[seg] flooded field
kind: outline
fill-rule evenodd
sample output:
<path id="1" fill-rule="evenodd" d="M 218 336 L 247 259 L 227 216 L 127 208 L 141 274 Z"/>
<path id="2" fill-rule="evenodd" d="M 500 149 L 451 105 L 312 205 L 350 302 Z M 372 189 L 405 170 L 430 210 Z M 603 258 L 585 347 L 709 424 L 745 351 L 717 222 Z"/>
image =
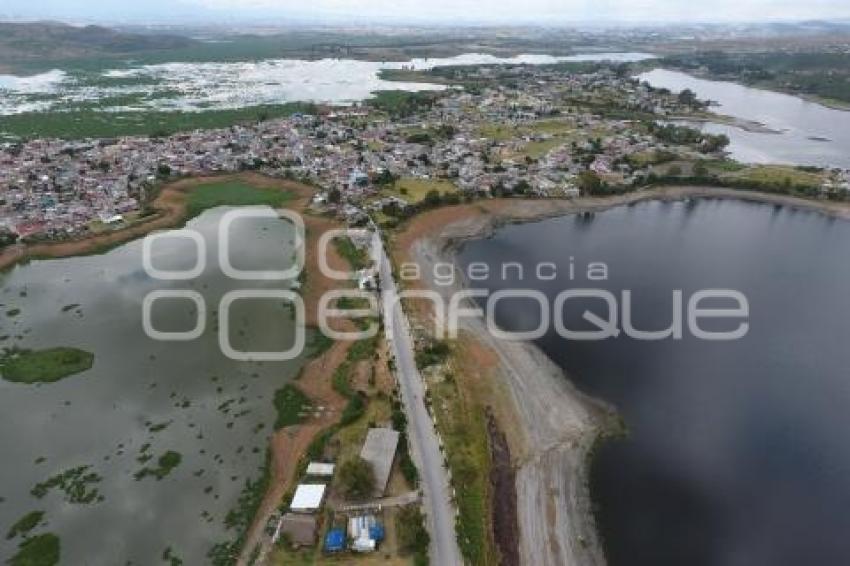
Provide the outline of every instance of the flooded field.
<path id="1" fill-rule="evenodd" d="M 93 368 L 51 384 L 29 385 L 0 381 L 0 445 L 6 465 L 0 467 L 0 528 L 5 529 L 30 512 L 44 511 L 43 520 L 31 534 L 54 533 L 61 539 L 61 563 L 99 565 L 160 563 L 166 551 L 190 564 L 208 563 L 207 554 L 215 543 L 235 539 L 236 531 L 225 527 L 227 513 L 239 509 L 238 500 L 248 481 L 260 476 L 275 415 L 272 399 L 275 391 L 295 376 L 303 362 L 235 362 L 220 353 L 217 324 L 219 301 L 224 293 L 240 289 L 290 288 L 290 283 L 235 281 L 223 276 L 218 263 L 218 227 L 225 208 L 215 208 L 192 220 L 188 226 L 201 234 L 206 244 L 207 268 L 195 279 L 184 281 L 153 280 L 142 267 L 142 241 L 136 241 L 99 256 L 32 262 L 0 275 L 0 347 L 34 348 L 73 347 L 95 354 Z M 142 302 L 148 293 L 158 290 L 191 290 L 201 294 L 209 314 L 200 339 L 182 342 L 154 341 L 144 333 L 142 323 Z M 294 229 L 288 222 L 274 218 L 234 221 L 229 240 L 234 267 L 241 269 L 283 269 L 291 263 Z M 292 310 L 277 300 L 240 300 L 232 305 L 230 339 L 238 350 L 283 350 L 294 340 Z M 175 332 L 194 328 L 198 308 L 188 300 L 165 299 L 153 304 L 151 321 L 157 330 Z M 152 264 L 159 269 L 190 269 L 196 262 L 195 244 L 189 239 L 162 239 L 152 247 Z M 15 553 L 20 539 L 0 538 L 0 557 L 7 559 Z"/>

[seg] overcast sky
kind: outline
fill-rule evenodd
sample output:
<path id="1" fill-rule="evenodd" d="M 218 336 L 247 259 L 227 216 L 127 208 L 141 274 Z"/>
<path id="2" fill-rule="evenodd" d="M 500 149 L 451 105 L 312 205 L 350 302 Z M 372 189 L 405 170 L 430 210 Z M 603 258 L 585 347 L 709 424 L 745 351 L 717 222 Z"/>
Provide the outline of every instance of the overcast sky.
<path id="1" fill-rule="evenodd" d="M 266 19 L 267 23 L 310 20 L 337 23 L 348 21 L 366 22 L 523 23 L 642 22 L 711 22 L 799 20 L 825 19 L 850 19 L 850 0 L 524 0 L 144 0 L 137 2 L 122 0 L 0 0 L 0 16 L 22 18 L 50 18 L 68 20 L 139 21 L 229 21 Z"/>

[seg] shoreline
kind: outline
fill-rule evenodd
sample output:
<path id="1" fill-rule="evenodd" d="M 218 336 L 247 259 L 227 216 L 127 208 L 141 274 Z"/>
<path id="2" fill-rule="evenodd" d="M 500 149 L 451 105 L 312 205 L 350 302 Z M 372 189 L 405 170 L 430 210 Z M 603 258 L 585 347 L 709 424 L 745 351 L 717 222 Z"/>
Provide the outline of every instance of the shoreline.
<path id="1" fill-rule="evenodd" d="M 479 319 L 463 319 L 461 330 L 482 346 L 495 352 L 498 358 L 497 385 L 508 391 L 512 406 L 507 420 L 522 429 L 507 435 L 516 473 L 517 521 L 520 527 L 519 555 L 523 564 L 555 565 L 567 563 L 598 565 L 606 564 L 604 548 L 596 525 L 589 485 L 589 476 L 595 447 L 609 436 L 622 432 L 622 424 L 614 408 L 604 401 L 587 396 L 576 388 L 568 375 L 532 343 L 502 341 L 492 336 Z M 463 288 L 461 280 L 451 287 L 441 287 L 433 281 L 433 265 L 439 262 L 451 262 L 456 267 L 456 254 L 464 242 L 487 237 L 500 227 L 512 223 L 532 222 L 564 215 L 598 211 L 653 200 L 669 202 L 697 198 L 727 198 L 819 212 L 831 217 L 850 220 L 850 204 L 808 200 L 788 196 L 709 187 L 673 186 L 648 189 L 608 198 L 581 198 L 570 201 L 509 199 L 486 201 L 434 210 L 413 218 L 401 230 L 402 237 L 397 250 L 419 265 L 424 277 L 422 286 L 446 296 Z"/>
<path id="2" fill-rule="evenodd" d="M 0 251 L 0 273 L 19 263 L 34 259 L 57 259 L 105 253 L 114 248 L 145 236 L 153 231 L 177 228 L 189 220 L 187 208 L 187 193 L 197 186 L 209 183 L 233 180 L 240 180 L 263 187 L 271 187 L 291 192 L 295 198 L 289 207 L 301 209 L 305 207 L 313 188 L 293 181 L 271 177 L 256 173 L 229 173 L 220 175 L 208 175 L 178 179 L 162 185 L 158 190 L 155 198 L 150 203 L 155 212 L 151 215 L 119 229 L 98 234 L 63 240 L 13 244 Z"/>
<path id="3" fill-rule="evenodd" d="M 783 133 L 782 131 L 773 129 L 760 122 L 735 117 L 723 114 L 713 114 L 711 115 L 701 115 L 695 116 L 681 115 L 677 115 L 666 118 L 671 122 L 690 122 L 694 123 L 723 125 L 739 129 L 746 132 L 778 135 Z"/>
<path id="4" fill-rule="evenodd" d="M 734 79 L 735 78 L 709 72 L 672 66 L 666 66 L 658 65 L 653 68 L 664 69 L 685 74 L 703 80 L 719 82 L 732 83 L 741 86 L 794 97 L 799 98 L 805 101 L 838 111 L 850 112 L 850 102 L 824 97 L 818 94 L 795 91 L 789 89 L 785 89 L 778 85 L 765 84 L 757 81 L 753 82 L 746 82 Z"/>
<path id="5" fill-rule="evenodd" d="M 30 259 L 57 259 L 104 253 L 112 249 L 143 237 L 153 231 L 179 227 L 190 219 L 187 208 L 187 195 L 193 188 L 207 183 L 236 180 L 262 187 L 276 188 L 292 193 L 293 199 L 282 207 L 302 214 L 307 232 L 307 250 L 314 249 L 320 236 L 328 230 L 341 227 L 334 219 L 305 214 L 313 188 L 296 182 L 253 173 L 239 173 L 186 178 L 163 185 L 151 204 L 157 211 L 150 218 L 115 231 L 75 240 L 14 246 L 15 250 L 6 249 L 0 255 L 0 273 Z M 317 436 L 337 422 L 346 403 L 333 388 L 331 376 L 347 355 L 350 343 L 336 341 L 325 350 L 308 359 L 292 383 L 308 396 L 314 404 L 330 409 L 306 419 L 301 423 L 273 431 L 269 439 L 269 483 L 246 531 L 237 534 L 242 542 L 239 552 L 238 564 L 247 564 L 254 547 L 265 543 L 265 526 L 296 478 L 297 468 L 310 445 Z M 327 279 L 320 270 L 316 254 L 307 252 L 304 270 L 306 282 L 302 290 L 305 306 L 306 323 L 308 327 L 317 327 L 317 306 L 322 296 L 330 289 L 337 287 L 337 282 Z M 328 260 L 333 268 L 343 271 L 348 265 L 331 246 L 328 250 Z"/>

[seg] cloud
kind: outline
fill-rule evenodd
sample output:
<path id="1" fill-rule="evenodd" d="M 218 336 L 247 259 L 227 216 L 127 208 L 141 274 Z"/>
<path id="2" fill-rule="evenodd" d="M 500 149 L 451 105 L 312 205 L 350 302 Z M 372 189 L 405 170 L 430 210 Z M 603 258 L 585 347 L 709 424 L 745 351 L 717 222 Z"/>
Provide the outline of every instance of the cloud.
<path id="1" fill-rule="evenodd" d="M 419 0 L 312 0 L 309 4 L 300 0 L 149 0 L 137 3 L 128 3 L 124 0 L 4 0 L 0 13 L 25 17 L 95 19 L 101 18 L 133 20 L 145 19 L 159 21 L 174 19 L 202 22 L 212 20 L 226 21 L 255 20 L 266 17 L 287 20 L 310 20 L 336 23 L 374 21 L 388 22 L 501 23 L 658 22 L 714 22 L 828 19 L 850 18 L 850 3 L 845 0 L 812 0 L 805 2 L 794 0 L 715 0 L 700 3 L 687 0 L 523 0 L 520 4 L 515 0 L 429 0 L 426 4 Z"/>

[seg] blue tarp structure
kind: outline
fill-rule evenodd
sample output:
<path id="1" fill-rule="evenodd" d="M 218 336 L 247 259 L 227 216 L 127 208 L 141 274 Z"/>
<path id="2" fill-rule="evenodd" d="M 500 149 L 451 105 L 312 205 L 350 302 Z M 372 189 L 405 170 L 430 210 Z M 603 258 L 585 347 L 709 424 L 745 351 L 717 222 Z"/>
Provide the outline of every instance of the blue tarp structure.
<path id="1" fill-rule="evenodd" d="M 385 531 L 383 525 L 376 523 L 370 527 L 369 532 L 370 538 L 378 543 L 382 542 L 385 537 Z"/>
<path id="2" fill-rule="evenodd" d="M 345 548 L 346 536 L 344 530 L 339 528 L 334 528 L 328 532 L 325 538 L 325 552 L 342 552 Z"/>

